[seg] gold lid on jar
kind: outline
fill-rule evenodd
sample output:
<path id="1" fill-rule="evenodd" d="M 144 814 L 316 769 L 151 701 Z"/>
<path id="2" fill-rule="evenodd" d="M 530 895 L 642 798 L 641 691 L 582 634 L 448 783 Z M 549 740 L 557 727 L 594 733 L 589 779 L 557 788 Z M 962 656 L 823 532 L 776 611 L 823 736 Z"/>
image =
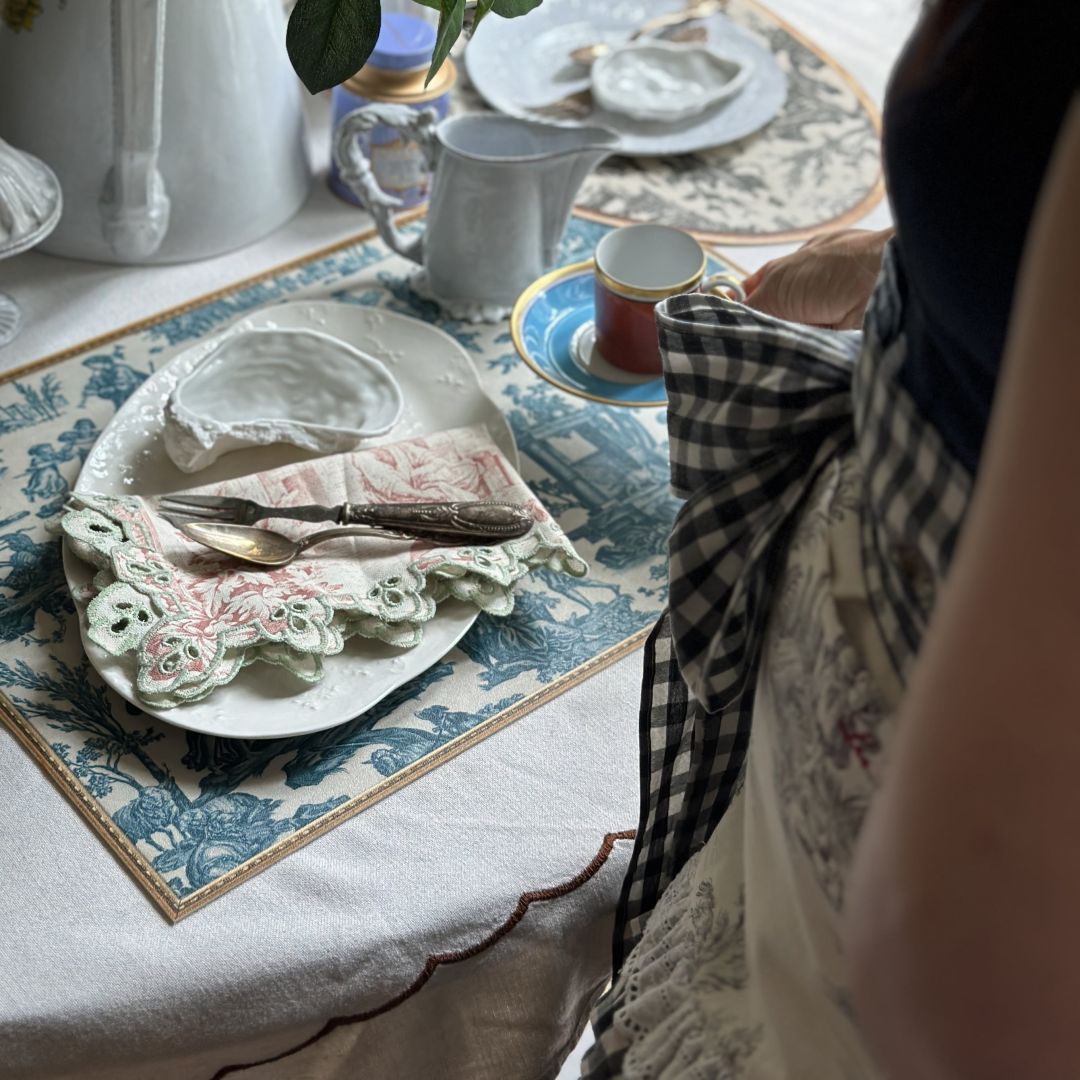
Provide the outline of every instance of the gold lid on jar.
<path id="1" fill-rule="evenodd" d="M 393 70 L 368 64 L 341 85 L 348 91 L 369 100 L 413 105 L 427 103 L 447 93 L 455 84 L 457 74 L 454 62 L 448 58 L 427 87 L 424 86 L 428 68 L 417 68 L 405 70 Z"/>

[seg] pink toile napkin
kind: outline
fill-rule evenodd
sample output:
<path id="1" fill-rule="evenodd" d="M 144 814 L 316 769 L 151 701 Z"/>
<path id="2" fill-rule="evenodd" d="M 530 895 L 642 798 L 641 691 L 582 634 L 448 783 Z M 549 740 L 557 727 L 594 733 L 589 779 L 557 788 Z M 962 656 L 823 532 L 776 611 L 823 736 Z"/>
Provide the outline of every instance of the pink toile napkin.
<path id="1" fill-rule="evenodd" d="M 527 536 L 495 546 L 450 548 L 371 537 L 328 541 L 276 571 L 255 569 L 201 547 L 158 515 L 153 499 L 79 493 L 60 524 L 77 555 L 99 568 L 91 589 L 75 599 L 86 604 L 90 638 L 111 655 L 136 654 L 136 689 L 145 701 L 161 708 L 201 699 L 253 662 L 285 666 L 307 683 L 322 678 L 322 657 L 340 652 L 346 639 L 357 634 L 408 648 L 421 641 L 424 624 L 437 616 L 439 602 L 453 596 L 495 615 L 508 615 L 513 606 L 513 583 L 537 565 L 581 577 L 588 570 L 563 533 L 482 427 L 469 427 L 301 463 L 197 489 L 200 493 L 236 495 L 274 506 L 498 498 L 527 505 L 536 523 Z M 266 524 L 295 538 L 328 527 L 278 519 Z"/>

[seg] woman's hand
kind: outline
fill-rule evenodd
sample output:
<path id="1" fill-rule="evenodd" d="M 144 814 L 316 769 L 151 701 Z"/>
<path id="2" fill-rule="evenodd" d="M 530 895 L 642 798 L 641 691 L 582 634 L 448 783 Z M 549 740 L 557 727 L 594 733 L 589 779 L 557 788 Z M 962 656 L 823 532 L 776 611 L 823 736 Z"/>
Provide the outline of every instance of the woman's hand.
<path id="1" fill-rule="evenodd" d="M 794 253 L 768 262 L 744 282 L 749 307 L 785 320 L 834 329 L 859 329 L 880 270 L 885 244 L 893 234 L 893 228 L 880 231 L 843 230 L 814 237 Z"/>

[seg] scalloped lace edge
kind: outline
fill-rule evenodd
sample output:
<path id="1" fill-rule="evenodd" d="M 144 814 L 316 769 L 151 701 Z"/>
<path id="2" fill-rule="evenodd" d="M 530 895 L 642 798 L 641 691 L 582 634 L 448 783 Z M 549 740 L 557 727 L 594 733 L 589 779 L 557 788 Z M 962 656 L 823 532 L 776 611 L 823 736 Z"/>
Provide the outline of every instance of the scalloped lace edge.
<path id="1" fill-rule="evenodd" d="M 463 566 L 448 559 L 430 563 L 421 571 L 413 562 L 407 565 L 423 582 L 418 592 L 433 602 L 417 615 L 385 623 L 375 614 L 348 607 L 336 608 L 331 623 L 339 634 L 340 644 L 321 652 L 295 649 L 286 642 L 266 638 L 241 647 L 227 647 L 217 662 L 227 667 L 226 678 L 214 678 L 195 687 L 181 687 L 163 695 L 138 694 L 153 707 L 168 708 L 204 699 L 219 686 L 232 681 L 243 669 L 258 661 L 284 667 L 304 682 L 315 683 L 323 679 L 322 657 L 340 654 L 346 641 L 356 637 L 378 640 L 403 649 L 420 645 L 424 625 L 437 616 L 439 603 L 452 598 L 474 604 L 480 612 L 507 617 L 514 608 L 513 585 L 533 569 L 541 567 L 583 578 L 589 570 L 554 520 L 537 523 L 526 536 L 496 546 L 513 558 L 506 584 L 479 567 L 456 573 Z M 112 656 L 135 653 L 138 667 L 137 687 L 151 664 L 143 653 L 142 645 L 167 614 L 160 609 L 155 591 L 118 578 L 112 554 L 119 549 L 146 551 L 160 558 L 161 553 L 140 543 L 133 533 L 132 522 L 109 515 L 104 507 L 111 503 L 133 506 L 146 513 L 138 498 L 81 495 L 80 506 L 68 513 L 98 513 L 122 529 L 124 542 L 103 542 L 100 547 L 72 534 L 65 525 L 68 514 L 60 524 L 77 557 L 99 569 L 92 582 L 98 596 L 116 584 L 128 584 L 146 598 L 158 616 L 135 645 L 117 650 L 93 640 Z M 467 593 L 485 591 L 486 603 L 480 604 Z"/>

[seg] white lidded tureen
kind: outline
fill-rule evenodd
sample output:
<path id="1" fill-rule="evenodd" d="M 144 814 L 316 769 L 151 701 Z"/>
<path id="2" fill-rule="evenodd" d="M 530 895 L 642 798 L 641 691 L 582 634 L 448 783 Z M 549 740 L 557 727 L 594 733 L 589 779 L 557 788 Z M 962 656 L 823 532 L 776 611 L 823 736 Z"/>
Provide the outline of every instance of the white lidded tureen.
<path id="1" fill-rule="evenodd" d="M 319 330 L 244 329 L 227 335 L 176 384 L 166 405 L 164 435 L 166 452 L 179 469 L 189 473 L 205 468 L 226 452 L 250 446 L 286 443 L 322 454 L 353 449 L 366 439 L 390 432 L 400 416 L 404 401 L 397 381 L 382 362 Z"/>
<path id="2" fill-rule="evenodd" d="M 15 255 L 32 247 L 49 235 L 59 222 L 62 206 L 60 186 L 52 170 L 37 158 L 18 150 L 0 138 L 0 259 Z M 0 347 L 11 341 L 17 333 L 20 320 L 19 309 L 11 298 L 0 292 Z"/>

